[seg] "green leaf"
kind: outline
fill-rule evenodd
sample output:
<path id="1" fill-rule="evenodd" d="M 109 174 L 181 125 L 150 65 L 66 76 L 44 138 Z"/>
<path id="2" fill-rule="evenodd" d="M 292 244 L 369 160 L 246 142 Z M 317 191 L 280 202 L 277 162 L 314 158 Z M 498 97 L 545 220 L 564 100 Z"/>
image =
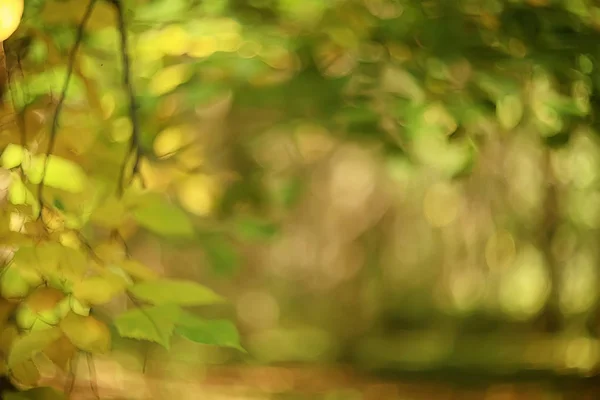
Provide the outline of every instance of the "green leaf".
<path id="1" fill-rule="evenodd" d="M 174 305 L 163 305 L 152 307 L 142 307 L 128 311 L 116 317 L 113 322 L 118 332 L 121 337 L 141 340 L 145 340 L 157 343 L 169 350 L 170 344 L 170 339 L 174 331 L 176 323 L 181 312 L 180 308 Z"/>
<path id="2" fill-rule="evenodd" d="M 240 263 L 240 259 L 234 246 L 224 237 L 220 235 L 210 235 L 202 239 L 202 246 L 209 261 L 216 273 L 223 274 L 229 274 L 238 269 Z"/>
<path id="3" fill-rule="evenodd" d="M 191 237 L 195 234 L 195 230 L 186 213 L 175 205 L 167 201 L 164 197 L 154 193 L 147 195 L 141 203 L 133 209 L 133 214 L 139 225 L 157 234 L 168 236 Z"/>
<path id="4" fill-rule="evenodd" d="M 245 352 L 240 343 L 240 338 L 236 327 L 231 321 L 225 320 L 208 320 L 197 317 L 190 313 L 186 312 L 182 312 L 177 322 L 175 332 L 189 340 L 197 343 L 227 347 L 235 348 Z"/>
<path id="5" fill-rule="evenodd" d="M 282 183 L 281 187 L 277 189 L 276 193 L 274 193 L 274 200 L 281 204 L 284 208 L 289 208 L 296 204 L 300 198 L 303 192 L 305 181 L 300 177 L 296 177 L 288 180 Z"/>
<path id="6" fill-rule="evenodd" d="M 38 331 L 32 331 L 27 334 L 16 339 L 12 344 L 8 358 L 8 366 L 10 368 L 28 360 L 45 349 L 49 345 L 60 338 L 62 334 L 60 329 L 55 327 L 48 330 Z"/>
<path id="7" fill-rule="evenodd" d="M 167 304 L 173 304 L 183 306 L 195 306 L 222 303 L 224 299 L 208 288 L 202 285 L 190 281 L 167 279 L 158 279 L 139 283 L 129 288 L 130 293 L 139 299 L 156 305 Z"/>
<path id="8" fill-rule="evenodd" d="M 13 105 L 16 109 L 20 110 L 42 96 L 62 92 L 67 74 L 67 69 L 66 65 L 61 65 L 56 67 L 47 69 L 44 72 L 36 74 L 29 74 L 25 79 L 17 80 L 11 83 L 13 87 L 12 91 L 20 93 L 19 98 L 15 98 Z M 66 103 L 83 100 L 85 95 L 85 86 L 81 79 L 75 74 L 71 74 L 70 82 L 66 94 Z"/>
<path id="9" fill-rule="evenodd" d="M 23 147 L 15 144 L 8 144 L 4 151 L 3 150 L 2 155 L 0 158 L 0 164 L 3 168 L 7 169 L 11 169 L 21 165 L 27 152 Z"/>
<path id="10" fill-rule="evenodd" d="M 271 222 L 249 216 L 245 216 L 237 219 L 235 223 L 235 232 L 241 239 L 248 240 L 264 240 L 272 238 L 277 232 L 277 226 Z"/>
<path id="11" fill-rule="evenodd" d="M 30 166 L 26 169 L 26 174 L 30 181 L 35 184 L 39 184 L 43 180 L 45 185 L 51 187 L 73 193 L 79 193 L 84 190 L 87 177 L 82 168 L 74 162 L 63 158 L 52 155 L 47 157 L 44 155 L 38 155 L 33 158 Z M 47 160 L 46 170 L 44 175 L 44 164 Z"/>

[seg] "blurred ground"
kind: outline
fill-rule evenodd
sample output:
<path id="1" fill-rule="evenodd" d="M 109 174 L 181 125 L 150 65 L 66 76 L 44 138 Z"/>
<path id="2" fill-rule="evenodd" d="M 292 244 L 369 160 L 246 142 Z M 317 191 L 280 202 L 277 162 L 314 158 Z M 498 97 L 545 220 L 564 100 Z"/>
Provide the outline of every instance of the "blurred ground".
<path id="1" fill-rule="evenodd" d="M 72 395 L 73 400 L 97 399 L 96 390 L 102 399 L 156 399 L 160 398 L 222 400 L 433 400 L 576 400 L 597 399 L 600 394 L 595 382 L 576 379 L 532 380 L 519 383 L 504 383 L 501 378 L 495 383 L 481 383 L 467 388 L 440 382 L 433 378 L 406 377 L 402 380 L 378 379 L 361 374 L 344 367 L 329 368 L 300 366 L 268 367 L 235 366 L 231 367 L 216 367 L 198 371 L 196 380 L 191 376 L 179 379 L 162 380 L 157 377 L 147 376 L 110 377 L 111 371 L 99 372 L 106 375 L 97 378 L 97 390 L 86 378 L 76 382 Z"/>

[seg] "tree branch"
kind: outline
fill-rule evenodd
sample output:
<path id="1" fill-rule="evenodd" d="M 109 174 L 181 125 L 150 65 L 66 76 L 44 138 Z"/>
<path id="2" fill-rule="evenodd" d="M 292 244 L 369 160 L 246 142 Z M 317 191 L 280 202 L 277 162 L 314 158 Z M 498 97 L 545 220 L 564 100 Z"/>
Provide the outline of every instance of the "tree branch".
<path id="1" fill-rule="evenodd" d="M 118 28 L 120 33 L 121 51 L 121 55 L 123 62 L 123 68 L 122 81 L 127 93 L 129 100 L 129 116 L 131 120 L 132 128 L 132 132 L 129 144 L 129 148 L 124 160 L 120 173 L 118 191 L 122 195 L 126 184 L 125 179 L 128 164 L 131 157 L 134 156 L 134 162 L 132 168 L 132 177 L 139 173 L 139 167 L 141 154 L 139 142 L 140 134 L 140 125 L 137 113 L 138 106 L 132 81 L 131 72 L 131 62 L 129 54 L 128 43 L 127 28 L 125 20 L 125 11 L 123 5 L 122 0 L 106 0 L 115 6 L 117 12 Z"/>
<path id="2" fill-rule="evenodd" d="M 90 0 L 80 23 L 77 28 L 75 41 L 69 57 L 67 69 L 67 74 L 53 117 L 48 146 L 42 174 L 42 179 L 38 188 L 38 200 L 40 211 L 43 207 L 43 198 L 44 180 L 48 165 L 49 158 L 54 148 L 59 127 L 59 119 L 66 97 L 72 74 L 74 69 L 77 52 L 82 41 L 86 25 L 90 18 L 97 0 Z M 41 218 L 41 212 L 39 218 Z"/>

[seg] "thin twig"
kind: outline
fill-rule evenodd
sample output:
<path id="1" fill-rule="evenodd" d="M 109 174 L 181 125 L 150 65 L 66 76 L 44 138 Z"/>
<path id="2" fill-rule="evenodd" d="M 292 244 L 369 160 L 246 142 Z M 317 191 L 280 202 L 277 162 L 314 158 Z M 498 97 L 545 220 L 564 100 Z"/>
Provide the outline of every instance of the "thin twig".
<path id="1" fill-rule="evenodd" d="M 75 41 L 68 60 L 67 73 L 65 80 L 53 117 L 48 146 L 42 174 L 42 179 L 38 188 L 38 200 L 40 211 L 43 207 L 43 197 L 44 181 L 50 156 L 54 148 L 59 126 L 59 119 L 66 97 L 72 74 L 74 69 L 77 52 L 83 38 L 85 28 L 91 16 L 97 0 L 90 0 L 88 4 L 83 17 L 77 28 Z M 40 212 L 40 219 L 42 214 Z"/>
<path id="2" fill-rule="evenodd" d="M 13 76 L 12 70 L 7 66 L 6 59 L 6 54 L 3 50 L 4 55 L 3 62 L 4 63 L 3 68 L 5 69 L 7 80 L 6 90 L 10 90 L 11 99 L 15 116 L 16 124 L 18 128 L 20 134 L 21 142 L 21 146 L 25 149 L 27 145 L 27 141 L 25 121 L 25 112 L 26 108 L 17 111 L 17 101 L 15 95 L 15 91 L 10 88 L 12 82 Z M 21 59 L 19 54 L 17 52 L 17 65 L 22 75 Z"/>
<path id="3" fill-rule="evenodd" d="M 69 371 L 67 379 L 65 383 L 64 393 L 66 394 L 67 398 L 70 398 L 74 388 L 75 384 L 76 376 L 76 372 L 78 364 L 79 358 L 79 353 L 76 353 L 74 357 L 71 359 Z"/>
<path id="4" fill-rule="evenodd" d="M 151 349 L 151 343 L 149 342 L 147 343 L 145 343 L 144 349 L 144 353 L 142 370 L 142 374 L 146 374 L 147 372 L 148 357 Z"/>
<path id="5" fill-rule="evenodd" d="M 86 353 L 86 357 L 88 365 L 88 368 L 90 376 L 90 387 L 93 393 L 97 399 L 101 399 L 100 398 L 97 381 L 97 375 L 93 358 L 93 355 L 90 353 Z"/>
<path id="6" fill-rule="evenodd" d="M 131 254 L 127 243 L 125 239 L 120 233 L 118 230 L 119 229 L 115 229 L 110 232 L 110 238 L 116 240 L 117 240 L 123 245 L 125 252 L 125 254 L 127 258 L 131 258 Z"/>
<path id="7" fill-rule="evenodd" d="M 134 160 L 132 168 L 132 179 L 139 171 L 139 167 L 141 154 L 140 147 L 140 125 L 137 114 L 138 106 L 132 81 L 131 72 L 131 61 L 129 55 L 127 29 L 124 8 L 121 0 L 106 0 L 114 5 L 117 11 L 118 27 L 120 33 L 121 51 L 121 55 L 123 62 L 123 67 L 122 80 L 129 99 L 129 116 L 131 120 L 132 132 L 129 144 L 129 148 L 125 157 L 120 173 L 118 191 L 122 196 L 126 183 L 125 178 L 130 157 L 134 156 Z"/>
<path id="8" fill-rule="evenodd" d="M 153 326 L 153 328 L 157 331 L 155 332 L 160 332 L 159 326 L 157 324 L 144 307 L 138 300 L 131 295 L 132 294 L 127 293 L 127 296 L 132 303 L 136 307 L 140 310 Z M 144 364 L 143 368 L 145 374 L 147 359 L 149 348 L 148 348 L 145 353 L 144 358 Z"/>
<path id="9" fill-rule="evenodd" d="M 104 264 L 104 261 L 97 255 L 92 246 L 81 232 L 77 231 L 74 231 L 81 244 L 82 244 L 89 256 L 100 265 Z"/>

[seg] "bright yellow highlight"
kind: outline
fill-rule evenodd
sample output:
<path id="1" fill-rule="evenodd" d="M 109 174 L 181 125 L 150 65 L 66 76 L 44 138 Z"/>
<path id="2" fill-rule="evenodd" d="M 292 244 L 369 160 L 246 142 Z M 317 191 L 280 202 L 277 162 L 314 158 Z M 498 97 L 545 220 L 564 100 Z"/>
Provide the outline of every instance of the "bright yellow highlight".
<path id="1" fill-rule="evenodd" d="M 116 108 L 116 104 L 115 97 L 108 93 L 104 95 L 103 95 L 100 101 L 102 112 L 104 119 L 107 119 L 111 117 L 114 112 Z"/>
<path id="2" fill-rule="evenodd" d="M 216 185 L 213 179 L 209 176 L 201 174 L 199 175 L 191 176 L 182 181 L 177 188 L 177 195 L 182 207 L 191 213 L 200 216 L 204 216 L 208 214 L 213 210 L 216 195 Z"/>
<path id="3" fill-rule="evenodd" d="M 131 121 L 129 117 L 121 117 L 113 121 L 112 126 L 111 134 L 111 138 L 116 142 L 122 143 L 128 141 L 132 134 L 133 128 Z"/>
<path id="4" fill-rule="evenodd" d="M 24 4 L 22 0 L 0 0 L 0 41 L 3 41 L 10 37 L 17 29 L 20 23 L 23 13 Z"/>
<path id="5" fill-rule="evenodd" d="M 160 132 L 154 142 L 153 147 L 155 154 L 160 158 L 165 158 L 171 156 L 178 150 L 183 146 L 184 138 L 184 132 L 182 128 L 177 126 L 167 128 Z"/>
<path id="6" fill-rule="evenodd" d="M 190 76 L 189 66 L 186 64 L 179 64 L 177 65 L 169 66 L 159 71 L 150 82 L 149 89 L 151 93 L 156 96 L 161 96 L 172 91 L 187 80 Z"/>
<path id="7" fill-rule="evenodd" d="M 190 37 L 184 28 L 179 25 L 170 25 L 162 30 L 160 34 L 159 42 L 164 53 L 168 55 L 180 56 L 188 50 L 190 43 Z"/>
<path id="8" fill-rule="evenodd" d="M 219 44 L 215 38 L 211 36 L 205 36 L 197 39 L 190 44 L 189 55 L 196 58 L 200 58 L 207 57 L 219 50 Z"/>
<path id="9" fill-rule="evenodd" d="M 148 189 L 158 191 L 167 189 L 175 177 L 179 174 L 183 174 L 183 172 L 177 170 L 168 165 L 164 166 L 150 163 L 147 159 L 143 159 L 140 164 L 140 172 L 143 178 L 145 184 Z"/>
<path id="10" fill-rule="evenodd" d="M 217 39 L 219 44 L 218 46 L 220 51 L 227 52 L 232 52 L 236 51 L 242 46 L 243 40 L 241 36 L 236 32 L 229 33 L 225 33 L 218 35 Z"/>

